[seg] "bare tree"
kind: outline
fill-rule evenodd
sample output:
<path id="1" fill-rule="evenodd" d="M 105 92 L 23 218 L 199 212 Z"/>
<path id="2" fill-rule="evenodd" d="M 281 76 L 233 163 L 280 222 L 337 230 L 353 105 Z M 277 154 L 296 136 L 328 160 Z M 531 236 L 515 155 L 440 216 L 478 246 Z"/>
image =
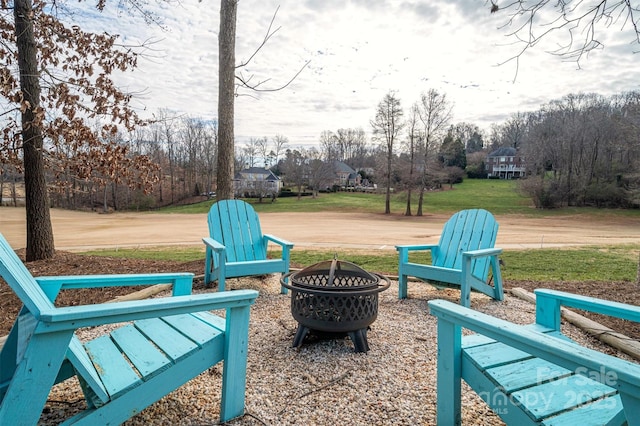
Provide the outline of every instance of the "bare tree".
<path id="1" fill-rule="evenodd" d="M 412 191 L 415 185 L 414 178 L 416 157 L 419 144 L 422 138 L 422 134 L 419 129 L 420 124 L 419 119 L 419 108 L 417 104 L 414 104 L 411 108 L 409 117 L 407 121 L 407 145 L 408 165 L 405 171 L 407 172 L 406 184 L 407 190 L 407 198 L 405 216 L 412 216 L 411 203 Z"/>
<path id="2" fill-rule="evenodd" d="M 218 123 L 216 122 L 212 122 L 207 125 L 205 132 L 205 140 L 202 147 L 203 149 L 201 156 L 202 161 L 204 162 L 205 178 L 205 191 L 208 195 L 214 188 L 218 188 L 214 185 L 216 173 L 216 169 L 218 150 L 218 129 L 217 131 Z"/>
<path id="3" fill-rule="evenodd" d="M 386 185 L 385 214 L 391 214 L 390 205 L 391 183 L 394 149 L 394 144 L 404 125 L 402 121 L 403 113 L 399 98 L 397 98 L 394 92 L 388 92 L 377 106 L 375 118 L 370 123 L 373 129 L 374 138 L 380 140 L 385 149 L 386 155 Z"/>
<path id="4" fill-rule="evenodd" d="M 312 189 L 312 194 L 315 199 L 318 195 L 319 191 L 329 187 L 335 177 L 335 173 L 332 162 L 323 161 L 322 158 L 321 152 L 314 147 L 313 147 L 305 151 L 306 161 L 306 171 L 305 175 L 308 176 L 309 185 Z"/>
<path id="5" fill-rule="evenodd" d="M 508 146 L 516 149 L 516 150 L 520 149 L 522 142 L 525 137 L 527 129 L 527 120 L 528 118 L 526 114 L 518 112 L 512 115 L 502 127 L 501 140 L 502 138 L 501 146 Z"/>
<path id="6" fill-rule="evenodd" d="M 245 167 L 252 167 L 256 166 L 257 158 L 263 150 L 262 148 L 264 145 L 264 151 L 266 151 L 266 138 L 250 138 L 246 145 L 242 149 Z"/>
<path id="7" fill-rule="evenodd" d="M 280 157 L 286 149 L 289 142 L 288 138 L 283 135 L 277 134 L 273 139 L 274 151 L 274 164 L 278 164 Z"/>
<path id="8" fill-rule="evenodd" d="M 446 130 L 451 118 L 452 105 L 449 102 L 445 94 L 440 93 L 434 89 L 429 89 L 427 93 L 422 93 L 419 104 L 418 111 L 423 127 L 424 136 L 423 159 L 421 166 L 421 186 L 419 190 L 419 195 L 417 216 L 423 216 L 423 210 L 424 192 L 429 183 L 429 166 L 431 158 L 437 154 L 437 142 Z"/>
<path id="9" fill-rule="evenodd" d="M 285 157 L 282 162 L 281 167 L 282 172 L 287 183 L 293 185 L 297 188 L 298 200 L 300 199 L 305 177 L 305 169 L 306 159 L 303 147 L 295 150 L 287 149 L 285 153 Z"/>
<path id="10" fill-rule="evenodd" d="M 337 136 L 333 132 L 329 131 L 323 131 L 320 136 L 320 145 L 324 161 L 342 161 L 341 154 Z"/>
<path id="11" fill-rule="evenodd" d="M 544 208 L 565 205 L 594 205 L 600 207 L 628 207 L 636 205 L 638 178 L 638 163 L 640 152 L 637 142 L 640 131 L 640 115 L 634 96 L 616 96 L 608 99 L 596 94 L 572 94 L 545 105 L 540 111 L 530 114 L 523 152 L 530 175 L 522 184 L 523 189 L 531 196 L 538 207 Z"/>
<path id="12" fill-rule="evenodd" d="M 628 30 L 630 43 L 640 44 L 640 6 L 628 0 L 602 0 L 591 2 L 580 0 L 565 0 L 561 1 L 543 0 L 532 1 L 514 0 L 507 0 L 505 4 L 496 0 L 489 0 L 491 14 L 503 11 L 509 16 L 504 27 L 510 29 L 508 35 L 514 38 L 521 48 L 505 62 L 516 61 L 516 78 L 520 58 L 527 50 L 536 46 L 544 39 L 554 34 L 564 36 L 564 40 L 552 53 L 566 59 L 575 60 L 578 64 L 590 51 L 604 47 L 598 34 L 602 29 L 617 26 L 622 30 Z"/>
<path id="13" fill-rule="evenodd" d="M 234 155 L 235 150 L 234 131 L 234 97 L 240 87 L 253 91 L 270 92 L 282 90 L 291 84 L 303 70 L 309 62 L 305 63 L 297 73 L 286 83 L 277 87 L 265 87 L 264 84 L 270 79 L 254 81 L 254 75 L 246 77 L 239 71 L 237 76 L 235 71 L 244 69 L 280 28 L 272 29 L 277 14 L 276 10 L 262 42 L 248 59 L 236 65 L 235 60 L 235 43 L 238 0 L 221 0 L 220 17 L 219 48 L 219 83 L 218 106 L 218 144 L 219 148 L 217 173 L 218 193 L 218 199 L 233 199 Z"/>
<path id="14" fill-rule="evenodd" d="M 483 150 L 483 139 L 482 132 L 477 125 L 465 122 L 461 122 L 454 125 L 452 130 L 455 136 L 462 141 L 468 154 Z"/>
<path id="15" fill-rule="evenodd" d="M 269 156 L 270 158 L 269 151 L 270 151 L 268 137 L 263 137 L 255 140 L 255 144 L 257 152 L 263 162 L 264 167 L 267 168 L 269 167 Z"/>

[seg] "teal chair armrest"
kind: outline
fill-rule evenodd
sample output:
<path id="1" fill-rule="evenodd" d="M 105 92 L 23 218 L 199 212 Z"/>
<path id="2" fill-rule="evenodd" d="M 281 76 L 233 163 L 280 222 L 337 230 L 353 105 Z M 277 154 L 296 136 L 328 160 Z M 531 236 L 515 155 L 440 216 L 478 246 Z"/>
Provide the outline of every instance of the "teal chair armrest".
<path id="1" fill-rule="evenodd" d="M 294 244 L 288 241 L 278 237 L 269 234 L 265 234 L 262 236 L 266 239 L 264 240 L 270 241 L 283 247 L 283 249 L 285 248 L 290 249 L 294 247 Z"/>
<path id="2" fill-rule="evenodd" d="M 209 248 L 218 253 L 222 252 L 227 249 L 224 245 L 210 237 L 205 237 L 203 238 L 202 239 L 203 243 Z"/>
<path id="3" fill-rule="evenodd" d="M 397 251 L 409 251 L 428 250 L 432 250 L 438 247 L 438 245 L 436 244 L 430 244 L 426 245 L 397 245 L 395 246 Z"/>
<path id="4" fill-rule="evenodd" d="M 492 248 L 488 249 L 484 249 L 468 251 L 462 253 L 463 257 L 464 256 L 475 258 L 482 257 L 495 256 L 501 254 L 503 250 L 500 248 Z"/>
<path id="5" fill-rule="evenodd" d="M 238 290 L 236 291 L 170 297 L 111 303 L 54 308 L 41 312 L 40 319 L 36 333 L 43 333 L 67 330 L 74 330 L 79 328 L 144 319 L 221 309 L 234 308 L 253 304 L 259 293 L 254 290 Z"/>
<path id="6" fill-rule="evenodd" d="M 560 331 L 560 326 L 561 306 L 574 308 L 618 318 L 624 319 L 636 322 L 640 322 L 640 307 L 632 305 L 585 296 L 547 289 L 536 289 L 536 322 L 542 325 Z"/>
<path id="7" fill-rule="evenodd" d="M 47 295 L 53 302 L 61 290 L 66 289 L 75 289 L 132 286 L 148 286 L 162 284 L 168 284 L 172 286 L 174 295 L 181 295 L 190 294 L 192 287 L 193 273 L 156 273 L 152 274 L 121 274 L 99 275 L 53 276 L 35 277 L 36 281 Z"/>

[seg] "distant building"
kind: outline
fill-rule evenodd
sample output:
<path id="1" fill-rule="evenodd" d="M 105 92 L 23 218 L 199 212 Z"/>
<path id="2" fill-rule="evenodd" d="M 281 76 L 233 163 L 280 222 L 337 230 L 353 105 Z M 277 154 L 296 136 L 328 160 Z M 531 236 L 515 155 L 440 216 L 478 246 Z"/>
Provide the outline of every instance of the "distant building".
<path id="1" fill-rule="evenodd" d="M 508 179 L 524 177 L 525 173 L 525 167 L 523 159 L 518 154 L 517 150 L 512 147 L 501 147 L 488 154 L 486 164 L 488 178 L 497 178 Z"/>
<path id="2" fill-rule="evenodd" d="M 234 193 L 238 196 L 262 197 L 276 195 L 279 193 L 283 185 L 281 179 L 268 169 L 257 167 L 250 167 L 236 173 L 234 177 Z"/>
<path id="3" fill-rule="evenodd" d="M 335 160 L 337 161 L 333 161 L 333 166 L 336 177 L 334 181 L 334 185 L 346 188 L 353 187 L 360 185 L 361 176 L 351 167 L 345 163 Z"/>

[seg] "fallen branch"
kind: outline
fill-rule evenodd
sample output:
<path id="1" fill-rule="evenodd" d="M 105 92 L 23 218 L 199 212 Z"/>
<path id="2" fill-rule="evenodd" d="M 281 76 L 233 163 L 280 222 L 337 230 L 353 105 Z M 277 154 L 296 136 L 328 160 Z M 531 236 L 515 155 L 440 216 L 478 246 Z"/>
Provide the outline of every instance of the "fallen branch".
<path id="1" fill-rule="evenodd" d="M 316 392 L 320 391 L 329 387 L 348 377 L 351 372 L 354 369 L 352 368 L 339 376 L 332 379 L 323 385 L 297 396 L 297 399 L 301 399 Z M 280 415 L 286 411 L 288 406 L 279 411 L 277 415 Z"/>
<path id="2" fill-rule="evenodd" d="M 639 360 L 640 360 L 640 342 L 637 341 L 623 334 L 617 332 L 597 322 L 583 316 L 575 312 L 563 307 L 560 312 L 563 318 L 605 343 Z M 513 295 L 531 303 L 535 304 L 536 300 L 536 295 L 521 288 L 515 288 L 510 291 Z"/>

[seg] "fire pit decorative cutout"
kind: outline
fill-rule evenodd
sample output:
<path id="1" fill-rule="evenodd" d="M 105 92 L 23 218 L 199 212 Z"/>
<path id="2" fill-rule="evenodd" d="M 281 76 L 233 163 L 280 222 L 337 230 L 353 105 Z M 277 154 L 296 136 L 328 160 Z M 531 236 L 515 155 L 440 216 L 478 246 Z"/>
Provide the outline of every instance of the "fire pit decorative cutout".
<path id="1" fill-rule="evenodd" d="M 369 348 L 367 340 L 367 330 L 377 317 L 378 309 L 378 294 L 389 287 L 390 283 L 388 278 L 378 274 L 369 273 L 355 264 L 334 258 L 333 260 L 320 262 L 297 272 L 288 273 L 281 278 L 281 284 L 291 290 L 291 313 L 299 324 L 293 343 L 293 347 L 300 347 L 308 333 L 318 336 L 336 337 L 348 335 L 353 343 L 357 352 L 367 352 Z"/>

